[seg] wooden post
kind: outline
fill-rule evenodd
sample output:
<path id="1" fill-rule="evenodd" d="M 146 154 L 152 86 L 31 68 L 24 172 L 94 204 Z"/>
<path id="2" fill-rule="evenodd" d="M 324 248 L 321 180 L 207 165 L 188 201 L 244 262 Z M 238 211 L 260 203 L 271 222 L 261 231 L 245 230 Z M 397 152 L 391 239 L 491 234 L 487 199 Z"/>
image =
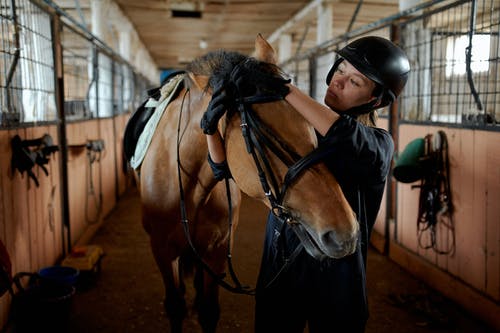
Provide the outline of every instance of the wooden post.
<path id="1" fill-rule="evenodd" d="M 384 247 L 384 254 L 389 255 L 389 248 L 391 233 L 390 224 L 395 222 L 394 235 L 397 235 L 397 226 L 396 222 L 397 210 L 397 184 L 392 175 L 392 169 L 394 165 L 394 158 L 391 163 L 391 170 L 388 175 L 386 191 L 386 214 L 384 238 L 385 238 Z M 394 153 L 398 152 L 398 146 L 399 134 L 398 134 L 399 118 L 398 109 L 399 107 L 397 98 L 393 103 L 390 104 L 389 111 L 389 124 L 388 128 L 394 142 Z M 390 34 L 390 38 L 393 42 L 398 43 L 400 36 L 400 26 L 396 23 L 391 25 Z"/>
<path id="2" fill-rule="evenodd" d="M 58 114 L 58 138 L 60 150 L 60 181 L 61 187 L 60 191 L 61 199 L 62 232 L 62 251 L 64 257 L 66 254 L 66 248 L 64 242 L 66 238 L 68 253 L 71 251 L 71 237 L 70 226 L 69 203 L 68 178 L 68 167 L 67 169 L 68 153 L 66 127 L 66 121 L 64 109 L 64 87 L 63 64 L 63 56 L 60 31 L 62 27 L 59 15 L 53 15 L 52 24 L 52 37 L 53 37 L 55 76 L 55 87 L 56 107 Z M 66 230 L 66 237 L 63 231 Z"/>

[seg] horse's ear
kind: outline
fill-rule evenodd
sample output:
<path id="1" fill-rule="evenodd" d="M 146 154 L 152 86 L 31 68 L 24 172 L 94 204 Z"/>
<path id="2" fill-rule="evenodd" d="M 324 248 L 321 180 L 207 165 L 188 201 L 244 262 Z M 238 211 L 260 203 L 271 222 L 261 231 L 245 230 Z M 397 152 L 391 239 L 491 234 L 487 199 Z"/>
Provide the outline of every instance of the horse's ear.
<path id="1" fill-rule="evenodd" d="M 188 74 L 192 82 L 196 85 L 199 90 L 204 90 L 208 83 L 209 79 L 209 77 L 208 76 L 200 75 L 194 75 L 193 73 L 189 72 Z"/>
<path id="2" fill-rule="evenodd" d="M 277 62 L 275 56 L 275 52 L 273 48 L 263 37 L 259 32 L 255 40 L 255 56 L 258 60 L 269 63 L 276 64 Z"/>

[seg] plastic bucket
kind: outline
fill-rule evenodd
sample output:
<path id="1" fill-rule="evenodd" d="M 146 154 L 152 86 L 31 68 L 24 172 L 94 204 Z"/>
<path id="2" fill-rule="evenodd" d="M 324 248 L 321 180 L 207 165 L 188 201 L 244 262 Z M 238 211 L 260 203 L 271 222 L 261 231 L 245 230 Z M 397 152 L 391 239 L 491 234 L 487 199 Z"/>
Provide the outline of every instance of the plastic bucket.
<path id="1" fill-rule="evenodd" d="M 51 266 L 40 269 L 38 272 L 42 282 L 49 282 L 53 283 L 66 285 L 75 286 L 78 279 L 79 274 L 79 270 L 72 267 L 64 266 Z"/>

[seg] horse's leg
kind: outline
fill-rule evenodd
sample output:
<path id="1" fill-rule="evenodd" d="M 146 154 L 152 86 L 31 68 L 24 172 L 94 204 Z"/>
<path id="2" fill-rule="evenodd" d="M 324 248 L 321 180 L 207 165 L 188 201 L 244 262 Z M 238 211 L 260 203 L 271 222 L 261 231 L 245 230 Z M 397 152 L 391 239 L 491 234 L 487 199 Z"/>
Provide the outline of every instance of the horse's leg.
<path id="1" fill-rule="evenodd" d="M 182 333 L 182 323 L 187 314 L 187 309 L 186 302 L 184 297 L 185 293 L 185 286 L 181 274 L 181 270 L 179 266 L 179 256 L 172 258 L 172 253 L 175 253 L 173 249 L 169 248 L 169 244 L 165 238 L 158 239 L 158 234 L 153 232 L 151 235 L 151 245 L 154 256 L 162 276 L 165 289 L 164 307 L 170 322 L 172 333 Z"/>
<path id="2" fill-rule="evenodd" d="M 228 246 L 228 212 L 227 195 L 223 181 L 216 185 L 198 217 L 198 221 L 195 236 L 196 244 L 204 244 L 203 259 L 211 269 L 215 273 L 220 276 L 224 273 L 226 265 L 226 258 Z M 198 320 L 202 328 L 204 333 L 214 333 L 220 316 L 219 293 L 219 285 L 215 279 L 198 264 L 195 274 L 194 284 L 196 291 L 196 306 L 198 314 Z M 233 231 L 237 223 L 241 199 L 240 192 L 231 184 Z"/>
<path id="3" fill-rule="evenodd" d="M 220 316 L 219 293 L 219 286 L 216 280 L 200 265 L 198 265 L 195 273 L 194 284 L 196 291 L 196 298 L 195 303 L 198 314 L 198 320 L 202 328 L 204 333 L 215 333 Z M 215 273 L 219 275 L 224 271 L 225 264 L 226 246 L 220 246 L 215 249 L 211 250 L 209 254 L 204 256 L 204 260 Z"/>
<path id="4" fill-rule="evenodd" d="M 172 274 L 168 277 L 172 277 L 172 281 L 164 281 L 165 287 L 165 294 L 164 305 L 167 316 L 169 317 L 172 333 L 182 333 L 182 325 L 187 313 L 187 308 L 185 298 L 185 287 L 183 279 L 181 275 L 181 270 L 179 266 L 179 257 L 170 262 L 172 269 Z"/>

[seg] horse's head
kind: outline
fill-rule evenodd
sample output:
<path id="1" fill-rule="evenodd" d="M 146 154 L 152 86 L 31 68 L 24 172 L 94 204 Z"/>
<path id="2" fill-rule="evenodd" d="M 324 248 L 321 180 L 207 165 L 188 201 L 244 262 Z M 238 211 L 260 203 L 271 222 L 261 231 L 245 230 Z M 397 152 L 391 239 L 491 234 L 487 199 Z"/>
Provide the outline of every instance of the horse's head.
<path id="1" fill-rule="evenodd" d="M 310 155 L 317 145 L 317 141 L 314 130 L 300 114 L 289 104 L 275 94 L 275 88 L 271 85 L 280 74 L 279 70 L 274 63 L 274 52 L 271 46 L 259 35 L 256 40 L 256 55 L 253 59 L 236 53 L 220 51 L 208 55 L 193 64 L 189 70 L 207 75 L 206 69 L 210 67 L 209 86 L 222 81 L 234 87 L 230 77 L 236 66 L 245 74 L 243 82 L 238 85 L 238 91 L 234 92 L 234 105 L 222 127 L 225 139 L 227 160 L 233 177 L 240 189 L 249 196 L 261 200 L 294 229 L 308 252 L 317 258 L 328 257 L 339 258 L 355 252 L 359 226 L 354 213 L 344 196 L 336 180 L 316 155 Z"/>

